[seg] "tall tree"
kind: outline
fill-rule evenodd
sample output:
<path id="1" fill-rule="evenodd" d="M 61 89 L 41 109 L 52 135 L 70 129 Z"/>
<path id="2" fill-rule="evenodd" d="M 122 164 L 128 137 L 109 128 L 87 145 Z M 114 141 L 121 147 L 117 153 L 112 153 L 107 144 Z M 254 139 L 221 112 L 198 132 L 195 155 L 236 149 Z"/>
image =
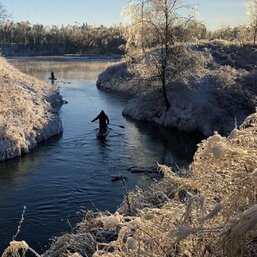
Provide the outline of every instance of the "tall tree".
<path id="1" fill-rule="evenodd" d="M 250 30 L 252 34 L 253 40 L 253 44 L 257 43 L 256 42 L 257 36 L 257 0 L 250 0 L 247 4 L 247 13 L 248 25 Z"/>
<path id="2" fill-rule="evenodd" d="M 148 30 L 149 26 L 148 22 L 146 18 L 148 16 L 147 12 L 148 6 L 148 0 L 131 0 L 127 6 L 126 7 L 124 13 L 125 20 L 128 21 L 129 25 L 128 25 L 126 30 L 124 30 L 124 34 L 127 41 L 126 46 L 127 50 L 130 51 L 133 49 L 133 51 L 138 50 L 143 52 L 144 53 L 147 46 L 147 42 L 149 43 L 150 40 Z"/>
<path id="3" fill-rule="evenodd" d="M 167 89 L 169 85 L 180 77 L 185 76 L 185 73 L 194 67 L 193 55 L 187 47 L 182 44 L 175 46 L 176 42 L 183 36 L 184 30 L 192 19 L 193 16 L 189 15 L 184 17 L 180 14 L 182 9 L 187 9 L 189 7 L 182 4 L 180 0 L 135 0 L 130 2 L 128 9 L 130 11 L 125 13 L 130 20 L 127 31 L 125 35 L 128 43 L 127 49 L 129 50 L 140 49 L 142 61 L 136 66 L 136 71 L 142 76 L 156 79 L 161 83 L 162 93 L 166 106 L 166 110 L 169 110 L 171 104 L 167 95 Z M 143 33 L 142 31 L 147 31 L 147 33 Z M 135 40 L 131 42 L 133 38 Z"/>

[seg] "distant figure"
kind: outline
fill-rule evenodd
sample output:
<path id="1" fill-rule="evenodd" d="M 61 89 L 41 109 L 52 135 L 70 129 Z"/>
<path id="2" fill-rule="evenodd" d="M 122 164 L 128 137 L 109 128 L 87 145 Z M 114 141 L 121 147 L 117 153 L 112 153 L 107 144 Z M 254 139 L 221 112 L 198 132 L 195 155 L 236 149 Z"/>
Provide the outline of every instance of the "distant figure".
<path id="1" fill-rule="evenodd" d="M 107 124 L 109 124 L 109 119 L 108 117 L 103 110 L 102 110 L 98 116 L 90 122 L 93 122 L 97 120 L 98 118 L 99 120 L 99 132 L 101 133 L 105 133 L 107 130 Z"/>
<path id="2" fill-rule="evenodd" d="M 55 80 L 56 79 L 53 71 L 52 70 L 50 78 L 51 80 Z"/>

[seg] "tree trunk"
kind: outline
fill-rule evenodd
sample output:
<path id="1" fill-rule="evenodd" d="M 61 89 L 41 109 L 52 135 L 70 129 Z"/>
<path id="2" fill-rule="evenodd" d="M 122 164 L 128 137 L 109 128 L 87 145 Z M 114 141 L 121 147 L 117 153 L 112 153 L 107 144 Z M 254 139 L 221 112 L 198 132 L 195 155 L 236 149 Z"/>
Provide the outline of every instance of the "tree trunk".
<path id="1" fill-rule="evenodd" d="M 253 44 L 257 43 L 256 42 L 257 32 L 257 20 L 256 18 L 255 23 L 253 27 Z"/>
<path id="2" fill-rule="evenodd" d="M 170 107 L 170 103 L 167 96 L 166 79 L 167 73 L 166 69 L 168 64 L 167 63 L 168 47 L 169 49 L 168 43 L 168 39 L 169 21 L 169 17 L 168 4 L 167 0 L 165 0 L 165 34 L 164 45 L 164 49 L 162 49 L 162 56 L 163 60 L 162 61 L 162 76 L 163 96 L 165 101 L 166 107 L 166 112 L 168 111 Z"/>
<path id="3" fill-rule="evenodd" d="M 166 108 L 166 112 L 169 110 L 170 106 L 171 106 L 167 96 L 166 86 L 163 86 L 163 95 L 165 102 Z"/>
<path id="4" fill-rule="evenodd" d="M 166 81 L 165 76 L 162 78 L 162 92 L 166 107 L 166 112 L 169 110 L 170 106 L 171 106 L 168 98 L 167 95 Z"/>

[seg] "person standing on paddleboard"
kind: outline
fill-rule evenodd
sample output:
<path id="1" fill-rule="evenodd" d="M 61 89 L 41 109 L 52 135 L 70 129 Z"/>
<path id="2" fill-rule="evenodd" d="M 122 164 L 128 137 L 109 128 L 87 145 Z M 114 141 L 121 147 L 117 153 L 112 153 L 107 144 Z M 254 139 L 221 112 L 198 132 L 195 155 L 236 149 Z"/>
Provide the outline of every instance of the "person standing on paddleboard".
<path id="1" fill-rule="evenodd" d="M 107 125 L 109 124 L 109 119 L 108 117 L 103 110 L 102 110 L 98 116 L 90 122 L 93 122 L 99 119 L 99 132 L 102 133 L 106 133 L 107 129 Z"/>
<path id="2" fill-rule="evenodd" d="M 54 80 L 56 80 L 55 76 L 53 71 L 52 70 L 51 75 L 49 79 Z"/>

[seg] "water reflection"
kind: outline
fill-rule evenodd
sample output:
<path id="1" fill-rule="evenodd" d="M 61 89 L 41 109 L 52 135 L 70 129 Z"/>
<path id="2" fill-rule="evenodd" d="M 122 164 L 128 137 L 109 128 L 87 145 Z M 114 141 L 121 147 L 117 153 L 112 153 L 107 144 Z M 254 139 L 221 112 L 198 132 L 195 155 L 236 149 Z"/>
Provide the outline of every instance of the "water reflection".
<path id="1" fill-rule="evenodd" d="M 73 60 L 68 62 L 54 61 L 49 58 L 45 59 L 35 58 L 24 58 L 20 59 L 10 59 L 9 61 L 24 72 L 31 75 L 43 80 L 47 81 L 52 70 L 54 70 L 55 75 L 58 80 L 53 82 L 56 84 L 69 84 L 73 80 L 96 80 L 99 73 L 111 64 L 113 62 L 107 61 L 97 61 L 85 62 Z M 27 63 L 24 66 L 24 60 Z"/>
<path id="2" fill-rule="evenodd" d="M 140 156 L 138 161 L 141 166 L 147 165 L 149 158 L 153 160 L 153 164 L 157 162 L 157 161 L 161 164 L 165 164 L 174 168 L 177 168 L 177 164 L 181 168 L 185 168 L 191 163 L 193 155 L 196 150 L 196 144 L 202 139 L 201 135 L 197 135 L 165 128 L 153 123 L 145 122 L 134 122 L 129 119 L 129 123 L 133 123 L 135 126 L 128 126 L 126 130 L 126 137 L 128 141 L 127 146 L 127 151 L 129 151 L 132 156 Z M 147 155 L 147 163 L 145 162 L 145 158 L 140 158 Z"/>
<path id="3" fill-rule="evenodd" d="M 3 162 L 0 162 L 0 181 L 4 181 L 6 183 L 0 183 L 0 192 L 4 193 L 4 188 L 9 190 L 9 188 L 13 183 L 14 185 L 20 182 L 18 181 L 21 180 L 23 176 L 28 176 L 34 170 L 36 170 L 38 165 L 40 165 L 41 159 L 47 152 L 48 148 L 50 150 L 52 146 L 57 144 L 56 143 L 62 138 L 62 135 L 58 135 L 38 144 L 38 148 L 31 150 L 31 153 L 29 154 L 24 155 L 15 159 L 8 160 Z"/>

